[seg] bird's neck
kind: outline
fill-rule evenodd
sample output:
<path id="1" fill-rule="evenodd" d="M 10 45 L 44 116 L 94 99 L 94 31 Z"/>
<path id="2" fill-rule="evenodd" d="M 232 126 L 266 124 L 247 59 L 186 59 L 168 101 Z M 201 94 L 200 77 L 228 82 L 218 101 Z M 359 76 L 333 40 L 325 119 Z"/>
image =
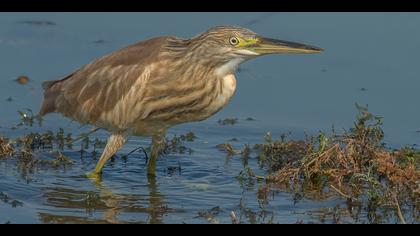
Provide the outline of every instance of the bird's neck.
<path id="1" fill-rule="evenodd" d="M 245 59 L 241 58 L 235 58 L 219 66 L 214 70 L 215 74 L 219 77 L 225 77 L 226 75 L 233 74 L 235 73 L 241 63 L 244 62 Z"/>

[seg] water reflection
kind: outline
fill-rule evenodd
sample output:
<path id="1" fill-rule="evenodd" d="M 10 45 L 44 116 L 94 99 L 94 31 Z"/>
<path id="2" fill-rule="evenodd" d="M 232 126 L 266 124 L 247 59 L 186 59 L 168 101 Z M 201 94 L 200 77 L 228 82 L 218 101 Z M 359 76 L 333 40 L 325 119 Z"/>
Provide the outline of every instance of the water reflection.
<path id="1" fill-rule="evenodd" d="M 155 177 L 149 176 L 147 185 L 148 193 L 140 194 L 135 194 L 115 193 L 112 189 L 101 182 L 94 182 L 95 191 L 90 191 L 73 189 L 65 187 L 50 187 L 43 189 L 45 201 L 45 206 L 53 208 L 51 210 L 42 210 L 39 214 L 39 220 L 44 223 L 139 223 L 152 223 L 156 224 L 163 223 L 163 219 L 166 213 L 177 211 L 168 207 L 165 203 L 165 199 L 164 195 L 160 193 L 158 183 Z M 60 209 L 61 214 L 57 214 L 56 208 Z M 127 218 L 127 215 L 131 215 L 135 218 Z M 124 212 L 124 219 L 120 217 Z M 139 221 L 138 217 L 144 218 Z"/>

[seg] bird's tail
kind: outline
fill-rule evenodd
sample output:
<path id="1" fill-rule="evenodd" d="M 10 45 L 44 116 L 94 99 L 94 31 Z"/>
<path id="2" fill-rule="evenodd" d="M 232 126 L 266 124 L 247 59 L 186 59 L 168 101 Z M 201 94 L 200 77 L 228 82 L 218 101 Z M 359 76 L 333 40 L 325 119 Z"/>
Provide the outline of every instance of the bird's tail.
<path id="1" fill-rule="evenodd" d="M 42 83 L 42 88 L 45 90 L 49 89 L 53 85 L 57 82 L 61 80 L 53 80 L 51 81 L 46 81 Z"/>
<path id="2" fill-rule="evenodd" d="M 68 75 L 61 79 L 57 80 L 46 81 L 42 83 L 42 87 L 44 90 L 44 96 L 40 111 L 39 111 L 38 115 L 41 117 L 49 113 L 56 112 L 56 101 L 61 92 L 62 82 L 70 78 L 76 72 L 74 72 L 69 75 Z"/>
<path id="3" fill-rule="evenodd" d="M 60 80 L 56 80 L 52 81 L 47 81 L 41 84 L 44 90 L 44 95 L 43 100 L 40 111 L 39 111 L 38 115 L 41 117 L 49 113 L 54 112 L 56 111 L 56 107 L 55 104 L 56 98 L 59 96 L 61 88 Z"/>

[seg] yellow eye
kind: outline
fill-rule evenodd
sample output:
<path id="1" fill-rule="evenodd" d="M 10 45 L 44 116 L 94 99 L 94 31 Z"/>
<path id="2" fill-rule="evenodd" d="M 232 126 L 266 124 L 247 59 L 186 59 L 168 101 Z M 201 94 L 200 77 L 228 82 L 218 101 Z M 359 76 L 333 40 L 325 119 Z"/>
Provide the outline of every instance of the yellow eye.
<path id="1" fill-rule="evenodd" d="M 239 43 L 239 39 L 236 37 L 231 37 L 229 40 L 230 44 L 234 46 L 238 44 Z"/>

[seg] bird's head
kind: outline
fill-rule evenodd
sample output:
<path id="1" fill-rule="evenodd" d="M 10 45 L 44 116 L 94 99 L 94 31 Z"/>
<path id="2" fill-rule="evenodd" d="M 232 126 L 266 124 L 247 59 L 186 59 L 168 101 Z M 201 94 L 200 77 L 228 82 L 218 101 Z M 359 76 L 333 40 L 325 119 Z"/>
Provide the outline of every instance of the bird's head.
<path id="1" fill-rule="evenodd" d="M 323 51 L 323 49 L 313 46 L 303 44 L 264 37 L 244 28 L 232 26 L 220 26 L 212 28 L 205 32 L 191 39 L 190 47 L 195 51 L 196 55 L 207 60 L 219 65 L 227 65 L 223 69 L 234 70 L 242 62 L 249 59 L 269 54 L 282 54 L 291 53 L 296 54 L 319 53 Z"/>

